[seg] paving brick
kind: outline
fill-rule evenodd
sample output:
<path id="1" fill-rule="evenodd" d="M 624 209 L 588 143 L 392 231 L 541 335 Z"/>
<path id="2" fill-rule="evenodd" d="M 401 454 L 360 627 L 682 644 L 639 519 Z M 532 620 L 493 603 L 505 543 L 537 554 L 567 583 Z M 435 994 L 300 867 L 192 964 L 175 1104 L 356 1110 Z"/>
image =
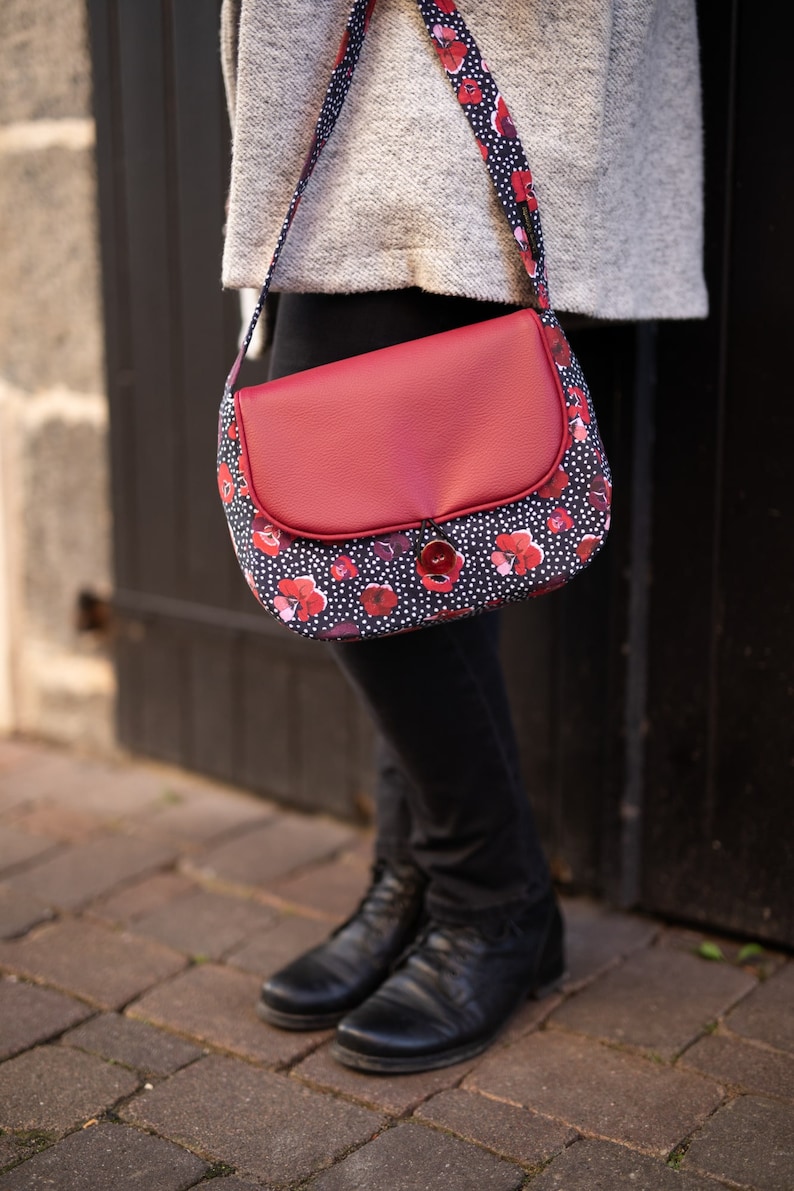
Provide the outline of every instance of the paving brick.
<path id="1" fill-rule="evenodd" d="M 4 825 L 0 827 L 0 871 L 5 879 L 16 870 L 43 855 L 58 848 L 57 841 L 34 835 L 14 827 Z"/>
<path id="2" fill-rule="evenodd" d="M 53 911 L 31 895 L 20 893 L 4 885 L 0 885 L 0 939 L 9 939 L 24 934 L 34 926 L 53 917 Z"/>
<path id="3" fill-rule="evenodd" d="M 142 1022 L 114 1014 L 105 1014 L 96 1017 L 65 1034 L 62 1043 L 97 1055 L 106 1060 L 120 1063 L 150 1076 L 166 1076 L 200 1057 L 203 1052 L 201 1048 L 187 1041 L 154 1028 Z"/>
<path id="4" fill-rule="evenodd" d="M 93 1012 L 88 1006 L 53 990 L 40 987 L 16 980 L 5 978 L 0 981 L 0 1060 L 8 1058 L 44 1041 L 85 1020 Z"/>
<path id="5" fill-rule="evenodd" d="M 271 820 L 275 814 L 274 808 L 262 800 L 238 795 L 228 791 L 207 791 L 178 795 L 167 803 L 163 802 L 145 814 L 131 819 L 130 824 L 148 834 L 180 846 L 207 843 L 235 831 Z"/>
<path id="6" fill-rule="evenodd" d="M 194 862 L 197 869 L 204 876 L 219 878 L 237 885 L 263 886 L 300 868 L 331 856 L 351 841 L 354 836 L 353 830 L 321 817 L 295 815 L 282 813 L 261 827 L 255 827 L 241 836 L 210 849 Z"/>
<path id="7" fill-rule="evenodd" d="M 660 933 L 657 941 L 659 946 L 675 948 L 693 954 L 699 954 L 701 947 L 705 944 L 718 947 L 724 962 L 740 967 L 762 979 L 770 975 L 786 963 L 786 956 L 767 945 L 756 944 L 758 949 L 749 955 L 743 955 L 748 946 L 746 940 L 725 937 L 707 930 L 697 930 L 677 926 L 664 928 Z M 710 962 L 723 962 L 718 959 Z"/>
<path id="8" fill-rule="evenodd" d="M 55 1188 L 60 1191 L 138 1191 L 142 1188 L 155 1188 L 159 1191 L 185 1191 L 195 1185 L 208 1169 L 204 1161 L 171 1143 L 123 1125 L 102 1123 L 72 1134 L 0 1178 L 0 1191 L 35 1191 Z"/>
<path id="9" fill-rule="evenodd" d="M 628 1187 L 633 1191 L 720 1191 L 715 1184 L 696 1175 L 683 1174 L 660 1161 L 617 1145 L 593 1140 L 581 1140 L 554 1159 L 546 1169 L 531 1182 L 532 1191 L 614 1191 Z"/>
<path id="10" fill-rule="evenodd" d="M 390 1077 L 361 1073 L 341 1065 L 331 1058 L 328 1046 L 323 1046 L 303 1060 L 293 1071 L 293 1077 L 306 1081 L 321 1088 L 339 1093 L 395 1115 L 403 1115 L 440 1090 L 455 1086 L 472 1067 L 473 1061 L 433 1071 Z"/>
<path id="11" fill-rule="evenodd" d="M 42 1130 L 55 1133 L 63 1133 L 104 1112 L 121 1098 L 131 1095 L 138 1086 L 138 1076 L 120 1067 L 111 1065 L 93 1056 L 59 1046 L 43 1046 L 26 1052 L 0 1065 L 0 1127 L 15 1130 Z"/>
<path id="12" fill-rule="evenodd" d="M 175 1031 L 234 1054 L 278 1067 L 301 1058 L 328 1036 L 328 1032 L 299 1032 L 279 1030 L 262 1022 L 255 1013 L 261 981 L 247 973 L 209 964 L 202 964 L 189 969 L 175 979 L 152 990 L 126 1010 L 129 1016 Z"/>
<path id="13" fill-rule="evenodd" d="M 263 1191 L 262 1185 L 243 1181 L 234 1176 L 229 1177 L 223 1177 L 213 1180 L 213 1185 L 209 1191 Z"/>
<path id="14" fill-rule="evenodd" d="M 62 849 L 52 859 L 46 859 L 9 878 L 7 882 L 12 888 L 35 895 L 41 900 L 64 909 L 79 909 L 90 901 L 143 873 L 167 865 L 176 858 L 171 848 L 163 844 L 118 834 L 112 834 Z"/>
<path id="15" fill-rule="evenodd" d="M 107 763 L 78 757 L 67 752 L 38 748 L 28 762 L 14 768 L 11 773 L 0 775 L 0 799 L 37 803 L 43 801 L 67 805 L 73 810 L 97 814 L 106 819 L 116 819 L 125 813 L 138 812 L 145 806 L 155 803 L 163 797 L 165 786 L 162 776 L 141 765 Z"/>
<path id="16" fill-rule="evenodd" d="M 12 820 L 15 826 L 34 835 L 39 835 L 63 842 L 75 843 L 82 842 L 103 831 L 107 825 L 101 817 L 73 809 L 68 806 L 48 803 L 44 802 L 15 814 Z"/>
<path id="17" fill-rule="evenodd" d="M 311 1191 L 427 1191 L 431 1188 L 452 1188 L 457 1191 L 517 1191 L 524 1181 L 524 1170 L 468 1143 L 416 1124 L 405 1124 L 389 1130 L 348 1157 L 336 1166 L 310 1181 Z"/>
<path id="18" fill-rule="evenodd" d="M 714 1034 L 702 1038 L 679 1059 L 678 1065 L 687 1067 L 712 1077 L 720 1083 L 745 1091 L 770 1095 L 794 1100 L 794 1056 L 770 1050 L 732 1036 Z"/>
<path id="19" fill-rule="evenodd" d="M 310 907 L 336 919 L 341 920 L 348 917 L 358 905 L 370 882 L 370 871 L 358 863 L 336 861 L 315 867 L 299 875 L 271 884 L 270 891 L 291 904 Z"/>
<path id="20" fill-rule="evenodd" d="M 607 972 L 579 993 L 570 997 L 550 1016 L 549 1025 L 556 1025 L 600 1039 L 634 1047 L 671 1059 L 704 1032 L 707 1025 L 721 1016 L 757 983 L 752 975 L 728 965 L 712 963 L 691 955 L 667 948 L 649 948 L 635 954 L 618 967 Z"/>
<path id="21" fill-rule="evenodd" d="M 609 910 L 590 897 L 562 898 L 566 930 L 567 972 L 566 989 L 578 988 L 619 961 L 641 948 L 649 946 L 660 931 L 658 924 L 642 916 Z"/>
<path id="22" fill-rule="evenodd" d="M 196 890 L 136 919 L 134 925 L 135 932 L 147 935 L 190 955 L 218 959 L 235 946 L 239 946 L 247 937 L 274 919 L 276 911 L 245 899 L 222 895 L 203 890 Z"/>
<path id="23" fill-rule="evenodd" d="M 152 985 L 180 970 L 186 962 L 184 957 L 161 944 L 82 921 L 63 921 L 45 926 L 23 939 L 0 943 L 0 966 L 20 975 L 39 980 L 80 996 L 104 1009 L 117 1009 Z"/>
<path id="24" fill-rule="evenodd" d="M 8 1135 L 0 1136 L 0 1171 L 28 1158 L 40 1148 L 48 1143 L 44 1135 Z M 0 1178 L 0 1189 L 5 1185 Z"/>
<path id="25" fill-rule="evenodd" d="M 789 1105 L 761 1097 L 742 1096 L 726 1105 L 707 1122 L 692 1142 L 682 1161 L 682 1170 L 690 1168 L 761 1191 L 790 1191 L 794 1185 L 794 1116 Z"/>
<path id="26" fill-rule="evenodd" d="M 56 790 L 73 772 L 73 763 L 71 758 L 56 751 L 50 752 L 45 749 L 30 747 L 24 757 L 17 756 L 13 763 L 2 767 L 0 774 L 0 809 L 7 810 L 29 804 L 44 796 L 52 790 Z"/>
<path id="27" fill-rule="evenodd" d="M 181 896 L 194 890 L 197 886 L 186 877 L 178 873 L 169 871 L 152 875 L 125 887 L 92 903 L 89 908 L 90 914 L 113 922 L 131 924 L 136 920 L 159 909 Z"/>
<path id="28" fill-rule="evenodd" d="M 780 1050 L 794 1054 L 794 962 L 790 961 L 776 973 L 756 988 L 749 997 L 727 1017 L 726 1024 L 731 1031 L 745 1037 L 759 1040 Z"/>
<path id="29" fill-rule="evenodd" d="M 440 1093 L 416 1109 L 414 1116 L 440 1126 L 468 1140 L 485 1146 L 503 1156 L 530 1166 L 542 1165 L 574 1141 L 578 1135 L 571 1127 L 544 1118 L 528 1110 L 492 1100 L 473 1092 L 457 1089 Z"/>
<path id="30" fill-rule="evenodd" d="M 288 913 L 278 917 L 272 926 L 253 937 L 243 946 L 229 953 L 226 963 L 265 976 L 276 971 L 328 937 L 330 929 L 329 923 Z"/>
<path id="31" fill-rule="evenodd" d="M 600 1043 L 555 1031 L 540 1031 L 487 1056 L 464 1082 L 464 1086 L 556 1118 L 584 1132 L 637 1147 L 656 1155 L 666 1155 L 698 1126 L 720 1103 L 723 1093 L 717 1084 L 697 1075 L 607 1047 Z"/>
<path id="32" fill-rule="evenodd" d="M 257 1069 L 242 1061 L 212 1055 L 179 1072 L 150 1091 L 143 1092 L 120 1110 L 123 1118 L 153 1130 L 212 1159 L 233 1165 L 241 1176 L 281 1186 L 293 1186 L 349 1149 L 369 1139 L 380 1127 L 383 1119 L 369 1110 L 302 1088 L 289 1078 Z"/>

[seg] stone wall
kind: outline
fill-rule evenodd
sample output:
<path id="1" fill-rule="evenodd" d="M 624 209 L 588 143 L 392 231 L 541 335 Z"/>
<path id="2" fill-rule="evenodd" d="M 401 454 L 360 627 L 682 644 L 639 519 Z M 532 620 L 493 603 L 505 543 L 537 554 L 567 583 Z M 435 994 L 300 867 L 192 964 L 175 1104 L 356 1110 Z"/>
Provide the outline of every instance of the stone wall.
<path id="1" fill-rule="evenodd" d="M 2 0 L 0 7 L 0 436 L 0 728 L 104 751 L 114 750 L 114 676 L 107 643 L 99 634 L 79 631 L 76 614 L 79 595 L 85 590 L 108 596 L 111 584 L 107 425 L 103 356 L 90 60 L 84 0 Z"/>

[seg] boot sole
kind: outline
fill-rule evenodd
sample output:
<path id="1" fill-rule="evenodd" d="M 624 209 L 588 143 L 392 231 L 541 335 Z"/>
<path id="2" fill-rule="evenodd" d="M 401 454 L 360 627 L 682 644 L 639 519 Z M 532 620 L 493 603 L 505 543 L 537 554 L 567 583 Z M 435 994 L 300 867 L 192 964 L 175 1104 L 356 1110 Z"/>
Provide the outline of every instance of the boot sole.
<path id="1" fill-rule="evenodd" d="M 259 1018 L 266 1023 L 285 1030 L 302 1031 L 329 1029 L 336 1026 L 342 1019 L 348 1010 L 331 1014 L 313 1015 L 305 1015 L 291 1014 L 272 1008 L 260 1000 L 256 1006 L 256 1011 Z"/>

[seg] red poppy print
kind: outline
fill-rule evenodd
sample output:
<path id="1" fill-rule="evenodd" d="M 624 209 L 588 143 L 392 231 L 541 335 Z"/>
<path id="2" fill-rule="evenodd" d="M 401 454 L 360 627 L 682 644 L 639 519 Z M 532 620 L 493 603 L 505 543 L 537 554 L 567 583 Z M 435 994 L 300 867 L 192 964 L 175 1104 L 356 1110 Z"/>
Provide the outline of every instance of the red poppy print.
<path id="1" fill-rule="evenodd" d="M 538 489 L 538 495 L 545 499 L 558 499 L 569 483 L 569 477 L 563 468 L 559 467 L 548 481 L 542 487 Z"/>
<path id="2" fill-rule="evenodd" d="M 499 135 L 509 139 L 513 139 L 517 138 L 517 131 L 504 100 L 498 94 L 496 110 L 492 112 L 491 119 L 492 125 Z"/>
<path id="3" fill-rule="evenodd" d="M 484 161 L 487 161 L 489 151 L 487 145 L 477 139 L 477 143 L 482 157 Z"/>
<path id="4" fill-rule="evenodd" d="M 590 424 L 590 412 L 585 393 L 581 388 L 574 386 L 568 386 L 567 393 L 572 400 L 568 407 L 568 417 L 572 419 L 579 416 L 586 424 Z"/>
<path id="5" fill-rule="evenodd" d="M 384 538 L 376 540 L 373 545 L 373 551 L 377 557 L 388 563 L 411 549 L 411 541 L 407 535 L 400 533 L 394 533 Z"/>
<path id="6" fill-rule="evenodd" d="M 552 512 L 547 519 L 547 526 L 552 533 L 559 533 L 567 531 L 573 527 L 574 523 L 573 519 L 567 511 L 561 507 L 557 507 Z"/>
<path id="7" fill-rule="evenodd" d="M 446 573 L 433 573 L 422 564 L 421 560 L 417 560 L 416 569 L 424 587 L 431 591 L 446 592 L 451 591 L 458 579 L 464 563 L 464 558 L 462 554 L 456 552 L 454 561 Z"/>
<path id="8" fill-rule="evenodd" d="M 236 419 L 232 419 L 227 431 L 227 434 L 230 439 L 235 440 L 238 438 L 238 429 Z"/>
<path id="9" fill-rule="evenodd" d="M 609 509 L 611 502 L 611 486 L 603 475 L 596 475 L 591 482 L 588 495 L 588 503 L 600 511 L 605 512 Z"/>
<path id="10" fill-rule="evenodd" d="M 437 24 L 433 28 L 433 36 L 436 42 L 435 49 L 447 73 L 454 74 L 460 70 L 467 53 L 467 48 L 465 44 L 457 39 L 454 29 Z"/>
<path id="11" fill-rule="evenodd" d="M 233 500 L 235 493 L 235 487 L 232 475 L 228 466 L 226 463 L 222 463 L 218 469 L 217 478 L 219 491 L 221 499 L 224 504 L 228 504 Z"/>
<path id="12" fill-rule="evenodd" d="M 560 328 L 554 325 L 548 326 L 544 326 L 544 331 L 550 351 L 554 360 L 558 367 L 568 367 L 571 363 L 571 358 L 570 347 L 564 334 Z"/>
<path id="13" fill-rule="evenodd" d="M 345 555 L 340 555 L 330 567 L 330 571 L 332 576 L 335 580 L 340 582 L 358 576 L 358 569 L 350 557 Z"/>
<path id="14" fill-rule="evenodd" d="M 532 188 L 533 186 L 533 181 L 531 173 L 529 169 L 514 170 L 511 176 L 511 182 L 517 203 L 525 202 L 530 211 L 537 210 L 538 204 Z"/>
<path id="15" fill-rule="evenodd" d="M 278 589 L 281 594 L 275 597 L 274 605 L 279 616 L 284 622 L 289 622 L 296 618 L 305 624 L 309 618 L 318 614 L 326 607 L 326 597 L 316 586 L 314 579 L 308 575 L 293 579 L 283 579 L 278 584 Z"/>
<path id="16" fill-rule="evenodd" d="M 482 102 L 482 92 L 479 86 L 475 80 L 464 78 L 461 83 L 457 93 L 458 100 L 462 104 L 478 104 Z"/>
<path id="17" fill-rule="evenodd" d="M 390 585 L 369 584 L 359 596 L 360 601 L 368 615 L 372 617 L 388 616 L 398 604 L 398 597 Z"/>
<path id="18" fill-rule="evenodd" d="M 292 535 L 268 522 L 262 514 L 257 514 L 254 518 L 252 524 L 252 541 L 255 548 L 261 552 L 271 557 L 275 557 L 290 546 L 293 540 Z"/>
<path id="19" fill-rule="evenodd" d="M 456 10 L 456 6 L 453 0 L 435 0 L 435 5 L 439 10 L 448 15 L 454 13 Z"/>
<path id="20" fill-rule="evenodd" d="M 338 624 L 327 630 L 322 631 L 318 634 L 318 638 L 324 640 L 341 640 L 359 638 L 361 634 L 359 628 L 354 622 L 349 621 Z"/>
<path id="21" fill-rule="evenodd" d="M 516 533 L 498 535 L 496 539 L 497 550 L 491 554 L 491 560 L 499 574 L 506 575 L 513 573 L 523 575 L 535 568 L 542 562 L 544 555 L 542 548 L 534 542 L 528 530 Z"/>
<path id="22" fill-rule="evenodd" d="M 600 544 L 602 539 L 598 536 L 592 535 L 586 535 L 578 544 L 575 551 L 582 563 L 587 563 L 597 548 Z"/>

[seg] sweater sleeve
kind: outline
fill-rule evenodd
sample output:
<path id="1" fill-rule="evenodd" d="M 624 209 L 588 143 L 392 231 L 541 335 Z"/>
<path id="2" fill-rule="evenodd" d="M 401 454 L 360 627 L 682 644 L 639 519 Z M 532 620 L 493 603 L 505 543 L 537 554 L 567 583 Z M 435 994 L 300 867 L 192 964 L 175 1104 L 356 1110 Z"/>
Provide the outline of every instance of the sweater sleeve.
<path id="1" fill-rule="evenodd" d="M 237 95 L 237 70 L 240 17 L 240 0 L 222 0 L 220 23 L 220 51 L 222 72 L 232 136 L 234 139 Z"/>

